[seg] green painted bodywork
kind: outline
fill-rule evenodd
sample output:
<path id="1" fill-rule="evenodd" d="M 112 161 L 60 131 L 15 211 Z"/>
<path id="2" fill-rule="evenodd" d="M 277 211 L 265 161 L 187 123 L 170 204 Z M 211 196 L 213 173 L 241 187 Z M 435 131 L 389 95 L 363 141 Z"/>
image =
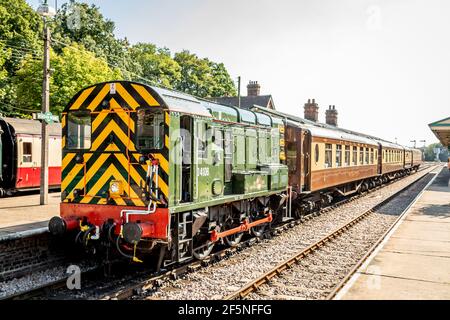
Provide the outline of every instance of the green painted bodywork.
<path id="1" fill-rule="evenodd" d="M 170 112 L 170 151 L 169 162 L 170 166 L 169 189 L 169 208 L 172 213 L 188 211 L 261 196 L 266 196 L 286 190 L 288 183 L 288 169 L 280 160 L 280 144 L 282 119 L 275 118 L 259 113 L 202 101 L 205 106 L 212 116 L 211 118 L 193 115 L 190 135 L 201 139 L 191 139 L 192 163 L 190 167 L 191 180 L 190 189 L 190 201 L 183 201 L 182 191 L 183 153 L 183 139 L 180 134 L 181 118 L 189 115 L 176 112 Z"/>

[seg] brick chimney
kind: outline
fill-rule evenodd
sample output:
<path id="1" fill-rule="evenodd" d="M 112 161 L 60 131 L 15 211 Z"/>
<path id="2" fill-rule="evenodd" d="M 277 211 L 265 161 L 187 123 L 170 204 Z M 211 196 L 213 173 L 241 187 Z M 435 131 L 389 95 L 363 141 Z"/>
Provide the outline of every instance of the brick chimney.
<path id="1" fill-rule="evenodd" d="M 247 86 L 247 96 L 259 96 L 260 94 L 260 87 L 261 89 L 260 83 L 259 85 L 257 81 L 250 81 L 248 85 Z"/>
<path id="2" fill-rule="evenodd" d="M 338 113 L 334 105 L 330 105 L 328 109 L 327 111 L 326 109 L 326 122 L 328 125 L 335 126 L 337 127 L 338 123 Z"/>
<path id="3" fill-rule="evenodd" d="M 304 118 L 311 121 L 317 122 L 318 120 L 318 111 L 319 107 L 317 103 L 316 104 L 315 99 L 308 99 L 308 101 L 304 106 Z"/>

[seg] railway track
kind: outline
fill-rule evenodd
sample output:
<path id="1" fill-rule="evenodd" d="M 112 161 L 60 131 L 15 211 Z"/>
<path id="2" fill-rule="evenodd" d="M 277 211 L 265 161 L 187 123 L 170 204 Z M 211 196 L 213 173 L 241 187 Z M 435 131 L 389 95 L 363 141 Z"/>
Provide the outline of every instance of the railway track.
<path id="1" fill-rule="evenodd" d="M 223 249 L 213 254 L 205 260 L 201 261 L 194 261 L 157 275 L 153 273 L 145 272 L 126 276 L 121 279 L 112 281 L 96 280 L 83 286 L 83 291 L 69 292 L 66 288 L 66 278 L 44 285 L 34 288 L 25 292 L 17 293 L 0 299 L 12 300 L 35 299 L 72 299 L 70 298 L 113 300 L 118 300 L 138 298 L 142 296 L 148 296 L 148 294 L 157 291 L 165 282 L 177 280 L 184 275 L 191 273 L 231 257 L 261 241 L 260 239 L 252 238 L 242 242 L 236 247 Z M 294 227 L 315 217 L 334 210 L 344 205 L 361 198 L 365 197 L 367 193 L 360 195 L 356 195 L 338 202 L 328 207 L 324 208 L 319 212 L 313 213 L 299 220 L 290 222 L 271 230 L 271 236 L 275 236 L 284 233 L 282 232 Z M 388 184 L 372 189 L 374 191 L 393 184 L 396 180 Z M 94 273 L 91 269 L 88 273 L 83 273 L 81 277 Z M 430 166 L 420 168 L 419 172 L 427 170 Z"/>
<path id="2" fill-rule="evenodd" d="M 411 206 L 436 175 L 430 173 L 400 190 L 370 209 L 311 245 L 292 256 L 258 278 L 252 281 L 223 299 L 227 300 L 248 299 L 254 300 L 271 298 L 276 299 L 307 299 L 311 297 L 318 298 L 333 299 L 358 269 L 408 211 Z M 353 235 L 346 236 L 358 225 L 378 213 L 387 214 L 385 209 L 389 204 L 393 207 L 399 205 L 391 203 L 400 197 L 404 197 L 409 202 L 406 206 L 401 208 L 401 211 L 383 233 L 358 261 L 340 281 L 337 285 L 332 286 L 331 292 L 326 282 L 330 279 L 319 279 L 323 275 L 319 273 L 317 277 L 312 274 L 323 266 L 328 267 L 333 265 L 339 269 L 339 258 L 332 255 L 331 251 L 340 254 L 338 247 L 346 248 L 349 242 L 358 243 L 359 239 Z M 321 285 L 315 286 L 310 281 L 307 285 L 303 275 L 309 272 L 304 268 L 312 269 L 310 275 Z M 365 227 L 362 232 L 366 231 Z"/>

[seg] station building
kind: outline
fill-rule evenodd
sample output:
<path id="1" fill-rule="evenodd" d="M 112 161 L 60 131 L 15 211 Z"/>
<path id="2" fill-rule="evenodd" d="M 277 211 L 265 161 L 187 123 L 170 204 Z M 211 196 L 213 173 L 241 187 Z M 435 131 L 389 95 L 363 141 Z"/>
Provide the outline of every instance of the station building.
<path id="1" fill-rule="evenodd" d="M 440 141 L 444 147 L 446 146 L 450 153 L 450 117 L 429 124 L 429 127 Z M 450 168 L 450 158 L 449 156 L 448 164 L 449 170 Z"/>
<path id="2" fill-rule="evenodd" d="M 261 85 L 256 81 L 250 81 L 247 87 L 247 96 L 235 97 L 214 97 L 209 99 L 215 102 L 226 105 L 233 106 L 238 106 L 243 109 L 251 109 L 255 105 L 264 107 L 270 109 L 275 110 L 275 106 L 272 95 L 261 95 Z"/>

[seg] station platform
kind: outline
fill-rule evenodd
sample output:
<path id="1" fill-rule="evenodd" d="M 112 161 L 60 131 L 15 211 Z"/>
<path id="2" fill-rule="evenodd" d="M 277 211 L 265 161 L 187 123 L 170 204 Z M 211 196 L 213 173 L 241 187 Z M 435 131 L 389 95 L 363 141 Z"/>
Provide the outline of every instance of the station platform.
<path id="1" fill-rule="evenodd" d="M 350 300 L 397 300 L 410 299 L 417 300 L 428 299 L 435 300 L 450 299 L 450 171 L 445 167 L 440 167 L 435 171 L 440 172 L 434 180 L 411 207 L 398 226 L 357 272 L 338 295 L 335 299 Z"/>
<path id="2" fill-rule="evenodd" d="M 49 193 L 49 204 L 44 206 L 39 206 L 40 198 L 40 194 L 26 195 L 0 199 L 0 241 L 13 239 L 46 232 L 48 231 L 47 227 L 49 219 L 59 214 L 60 194 L 58 191 L 53 193 Z"/>

